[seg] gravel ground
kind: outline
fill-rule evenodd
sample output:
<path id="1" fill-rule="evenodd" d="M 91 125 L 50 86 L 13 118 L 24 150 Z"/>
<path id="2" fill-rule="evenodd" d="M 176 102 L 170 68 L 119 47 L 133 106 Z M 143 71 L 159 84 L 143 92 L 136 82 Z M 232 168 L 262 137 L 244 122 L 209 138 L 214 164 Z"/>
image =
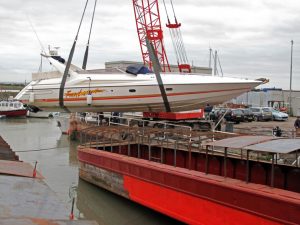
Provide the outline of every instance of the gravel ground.
<path id="1" fill-rule="evenodd" d="M 282 130 L 284 135 L 282 136 L 288 136 L 292 135 L 292 131 L 294 130 L 294 122 L 296 119 L 296 117 L 292 117 L 287 120 L 289 121 L 266 121 L 254 122 L 256 121 L 250 122 L 245 122 L 238 124 L 234 124 L 234 132 L 247 133 L 251 134 L 264 135 L 272 135 L 272 130 L 277 126 Z"/>
<path id="2" fill-rule="evenodd" d="M 250 122 L 244 122 L 239 124 L 235 124 L 234 127 L 239 128 L 251 128 L 256 127 L 267 128 L 271 128 L 271 129 L 277 126 L 278 126 L 282 129 L 286 129 L 291 130 L 289 129 L 294 129 L 294 123 L 296 119 L 296 117 L 292 117 L 287 120 L 289 121 L 266 121 L 254 122 L 256 121 Z"/>

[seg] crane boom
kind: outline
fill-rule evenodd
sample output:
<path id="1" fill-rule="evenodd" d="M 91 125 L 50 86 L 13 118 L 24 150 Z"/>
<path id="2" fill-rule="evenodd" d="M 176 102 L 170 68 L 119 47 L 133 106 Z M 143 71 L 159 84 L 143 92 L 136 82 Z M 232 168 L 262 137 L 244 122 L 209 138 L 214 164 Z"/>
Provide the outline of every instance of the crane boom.
<path id="1" fill-rule="evenodd" d="M 134 9 L 137 31 L 139 39 L 142 56 L 144 64 L 152 68 L 152 63 L 150 58 L 148 49 L 147 48 L 146 39 L 147 37 L 152 44 L 163 72 L 170 71 L 170 67 L 166 53 L 163 41 L 163 33 L 161 24 L 158 0 L 132 0 Z"/>

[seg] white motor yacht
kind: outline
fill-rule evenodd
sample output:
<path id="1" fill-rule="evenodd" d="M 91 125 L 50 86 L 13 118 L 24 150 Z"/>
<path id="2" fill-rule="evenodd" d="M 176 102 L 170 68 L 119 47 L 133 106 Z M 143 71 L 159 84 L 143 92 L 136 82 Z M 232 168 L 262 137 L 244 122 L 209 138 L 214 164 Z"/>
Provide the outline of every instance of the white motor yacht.
<path id="1" fill-rule="evenodd" d="M 30 82 L 15 98 L 25 104 L 30 104 L 40 108 L 46 111 L 59 111 L 60 108 L 71 112 L 158 112 L 165 111 L 165 105 L 154 73 L 150 71 L 145 72 L 145 68 L 142 69 L 143 73 L 138 72 L 135 74 L 123 72 L 109 73 L 98 73 L 95 71 L 82 70 L 75 67 L 71 67 L 63 91 L 63 108 L 60 105 L 59 95 L 62 78 L 43 79 Z M 214 76 L 201 74 L 161 73 L 161 75 L 168 101 L 172 112 L 185 111 L 197 109 L 201 108 L 208 104 L 212 105 L 219 104 L 238 96 L 262 84 L 263 80 L 253 80 Z M 52 56 L 46 56 L 52 65 L 63 75 L 65 68 L 65 63 Z"/>

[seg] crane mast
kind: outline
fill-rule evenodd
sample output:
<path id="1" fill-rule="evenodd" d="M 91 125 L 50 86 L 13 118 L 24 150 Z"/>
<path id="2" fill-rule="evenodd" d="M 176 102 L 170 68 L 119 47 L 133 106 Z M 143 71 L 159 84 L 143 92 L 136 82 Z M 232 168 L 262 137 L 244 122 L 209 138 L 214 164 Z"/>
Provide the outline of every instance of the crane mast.
<path id="1" fill-rule="evenodd" d="M 151 42 L 153 46 L 159 62 L 161 66 L 163 72 L 170 72 L 170 67 L 166 53 L 163 41 L 163 33 L 162 29 L 159 9 L 158 0 L 133 0 L 133 4 L 136 24 L 138 36 L 144 64 L 152 68 L 152 62 L 151 62 L 148 49 L 147 50 L 146 37 Z"/>

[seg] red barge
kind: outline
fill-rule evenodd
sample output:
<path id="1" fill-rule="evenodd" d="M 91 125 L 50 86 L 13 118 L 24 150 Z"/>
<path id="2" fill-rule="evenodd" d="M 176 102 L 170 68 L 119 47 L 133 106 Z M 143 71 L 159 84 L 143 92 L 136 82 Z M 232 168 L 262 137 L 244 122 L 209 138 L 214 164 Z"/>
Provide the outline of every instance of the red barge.
<path id="1" fill-rule="evenodd" d="M 206 135 L 195 132 L 177 131 L 172 131 L 153 129 L 143 130 L 136 128 L 97 127 L 83 130 L 81 134 L 82 143 L 78 149 L 78 158 L 80 162 L 80 177 L 85 180 L 98 186 L 167 215 L 189 224 L 213 225 L 218 224 L 238 225 L 269 224 L 300 224 L 300 172 L 297 160 L 290 165 L 280 161 L 285 155 L 290 156 L 286 160 L 293 158 L 297 159 L 300 146 L 300 139 L 275 139 L 271 137 L 256 137 L 250 136 L 234 137 L 204 144 L 204 140 L 210 139 Z"/>

